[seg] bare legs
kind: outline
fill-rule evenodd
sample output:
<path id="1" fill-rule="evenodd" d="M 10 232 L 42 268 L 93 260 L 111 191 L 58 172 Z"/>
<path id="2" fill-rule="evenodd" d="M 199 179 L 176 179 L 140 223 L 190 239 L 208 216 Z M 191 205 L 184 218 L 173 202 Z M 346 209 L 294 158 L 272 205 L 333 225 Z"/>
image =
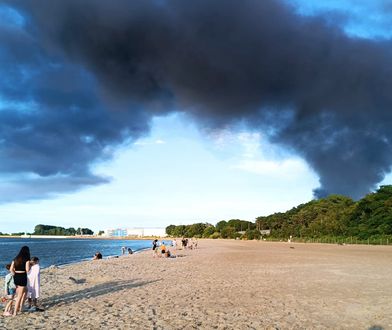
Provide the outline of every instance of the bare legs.
<path id="1" fill-rule="evenodd" d="M 27 287 L 21 286 L 17 286 L 16 291 L 16 296 L 17 294 L 15 305 L 13 316 L 16 316 L 17 312 L 21 310 L 25 299 L 26 297 Z"/>

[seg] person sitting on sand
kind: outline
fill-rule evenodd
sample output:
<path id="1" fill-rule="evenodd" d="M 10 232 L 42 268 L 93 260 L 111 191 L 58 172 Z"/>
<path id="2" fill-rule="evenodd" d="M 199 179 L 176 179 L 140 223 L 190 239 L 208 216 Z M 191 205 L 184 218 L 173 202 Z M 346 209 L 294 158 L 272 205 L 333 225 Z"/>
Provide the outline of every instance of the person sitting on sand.
<path id="1" fill-rule="evenodd" d="M 11 264 L 6 264 L 6 268 L 9 272 L 5 277 L 4 284 L 5 282 L 5 292 L 7 304 L 6 303 L 5 309 L 3 315 L 6 316 L 12 316 L 11 311 L 16 290 L 16 287 L 14 281 L 13 273 L 10 272 L 10 270 Z"/>
<path id="2" fill-rule="evenodd" d="M 128 248 L 128 254 L 133 254 L 133 252 L 131 248 Z"/>
<path id="3" fill-rule="evenodd" d="M 102 254 L 100 252 L 96 252 L 96 253 L 93 258 L 93 260 L 97 260 L 102 259 Z"/>
<path id="4" fill-rule="evenodd" d="M 165 245 L 165 242 L 162 242 L 160 249 L 161 249 L 161 254 L 164 255 L 165 254 L 167 249 Z"/>

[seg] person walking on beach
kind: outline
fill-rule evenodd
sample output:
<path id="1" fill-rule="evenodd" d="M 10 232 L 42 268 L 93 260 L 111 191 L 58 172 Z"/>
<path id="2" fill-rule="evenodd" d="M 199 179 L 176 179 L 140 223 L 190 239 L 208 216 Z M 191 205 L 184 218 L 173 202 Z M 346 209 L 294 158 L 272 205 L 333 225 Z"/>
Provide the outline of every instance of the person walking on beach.
<path id="1" fill-rule="evenodd" d="M 12 262 L 10 269 L 11 272 L 14 273 L 14 282 L 16 286 L 16 296 L 17 294 L 13 316 L 16 316 L 19 311 L 21 311 L 24 302 L 26 297 L 27 291 L 27 274 L 30 270 L 30 251 L 28 246 L 23 246 L 18 254 Z"/>
<path id="2" fill-rule="evenodd" d="M 16 286 L 15 286 L 13 273 L 10 272 L 10 270 L 11 264 L 6 264 L 6 268 L 9 272 L 5 277 L 4 284 L 5 282 L 5 293 L 7 301 L 3 315 L 6 316 L 12 316 L 11 311 L 12 306 L 16 290 Z"/>
<path id="3" fill-rule="evenodd" d="M 31 268 L 27 275 L 28 279 L 28 292 L 27 292 L 29 308 L 32 311 L 36 311 L 38 310 L 37 301 L 40 295 L 40 269 L 39 260 L 36 256 L 31 259 Z"/>

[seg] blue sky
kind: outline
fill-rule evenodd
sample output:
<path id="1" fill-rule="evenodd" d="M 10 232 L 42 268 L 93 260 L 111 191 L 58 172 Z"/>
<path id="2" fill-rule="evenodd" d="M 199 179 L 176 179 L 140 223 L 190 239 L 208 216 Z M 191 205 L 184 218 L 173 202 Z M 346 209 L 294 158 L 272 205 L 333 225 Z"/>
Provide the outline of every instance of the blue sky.
<path id="1" fill-rule="evenodd" d="M 54 181 L 44 181 L 36 172 L 13 173 L 9 170 L 0 173 L 0 196 L 0 232 L 32 231 L 35 224 L 49 224 L 67 227 L 87 227 L 96 231 L 116 227 L 164 227 L 170 224 L 187 224 L 197 222 L 215 222 L 236 218 L 252 221 L 258 216 L 286 210 L 313 199 L 312 191 L 320 185 L 319 177 L 298 153 L 268 141 L 268 137 L 263 131 L 237 125 L 213 130 L 208 129 L 181 113 L 151 117 L 149 134 L 142 133 L 135 138 L 121 144 L 121 138 L 115 134 L 103 151 L 103 156 L 93 163 L 86 155 L 90 166 L 85 177 L 68 177 L 57 174 L 49 176 Z M 357 38 L 386 40 L 390 38 L 392 33 L 388 27 L 392 14 L 392 6 L 383 0 L 363 1 L 347 1 L 287 0 L 301 16 L 324 14 L 332 25 L 340 25 L 349 36 Z M 18 31 L 17 37 L 24 37 L 22 31 L 26 23 L 24 17 L 10 7 L 0 6 L 0 34 L 10 27 Z M 0 88 L 0 112 L 12 106 L 23 114 L 39 111 L 36 104 L 23 100 L 17 102 L 4 99 Z M 87 103 L 91 101 L 83 95 L 91 90 L 83 84 L 91 78 L 79 72 L 81 92 L 75 94 Z M 98 145 L 101 141 L 94 141 L 95 130 L 89 135 L 83 135 L 83 144 Z M 68 187 L 78 186 L 72 180 L 91 180 L 92 184 L 82 185 L 76 191 Z M 121 125 L 122 114 L 107 119 Z M 392 184 L 392 176 L 388 175 L 381 184 Z M 137 115 L 143 120 L 143 113 L 136 110 Z M 77 71 L 78 67 L 73 66 L 69 69 Z M 109 157 L 103 161 L 106 151 Z M 24 186 L 23 181 L 31 183 Z M 116 105 L 109 97 L 109 101 Z"/>

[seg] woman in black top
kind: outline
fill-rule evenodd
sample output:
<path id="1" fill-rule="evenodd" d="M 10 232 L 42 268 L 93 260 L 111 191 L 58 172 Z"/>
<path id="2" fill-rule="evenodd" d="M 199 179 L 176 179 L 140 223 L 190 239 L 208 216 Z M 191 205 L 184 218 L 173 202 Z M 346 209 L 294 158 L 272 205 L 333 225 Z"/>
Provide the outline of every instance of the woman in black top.
<path id="1" fill-rule="evenodd" d="M 28 246 L 23 246 L 18 254 L 12 262 L 10 269 L 10 271 L 14 273 L 14 282 L 16 286 L 16 301 L 13 316 L 16 316 L 17 312 L 21 310 L 26 297 L 27 291 L 27 273 L 30 269 L 30 252 Z"/>

